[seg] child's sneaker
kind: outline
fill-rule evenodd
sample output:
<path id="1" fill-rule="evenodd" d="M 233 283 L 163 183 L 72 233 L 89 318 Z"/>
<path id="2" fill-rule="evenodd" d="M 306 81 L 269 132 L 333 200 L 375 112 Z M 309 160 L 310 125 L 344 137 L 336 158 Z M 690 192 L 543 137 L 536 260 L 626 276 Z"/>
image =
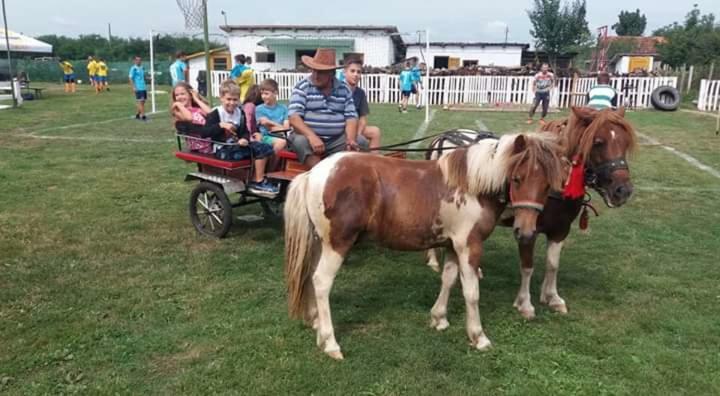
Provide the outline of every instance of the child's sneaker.
<path id="1" fill-rule="evenodd" d="M 266 180 L 259 182 L 251 182 L 248 187 L 249 191 L 254 194 L 260 196 L 268 198 L 274 198 L 279 192 L 278 187 L 271 184 Z"/>

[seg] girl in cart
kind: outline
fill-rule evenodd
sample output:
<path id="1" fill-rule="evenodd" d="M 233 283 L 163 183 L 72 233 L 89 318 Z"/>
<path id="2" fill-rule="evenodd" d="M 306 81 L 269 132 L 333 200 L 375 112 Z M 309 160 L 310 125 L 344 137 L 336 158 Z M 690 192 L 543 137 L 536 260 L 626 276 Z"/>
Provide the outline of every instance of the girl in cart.
<path id="1" fill-rule="evenodd" d="M 233 81 L 227 81 L 220 86 L 221 106 L 211 110 L 203 101 L 201 97 L 186 83 L 179 83 L 173 90 L 173 99 L 172 112 L 178 132 L 189 136 L 188 141 L 191 151 L 196 151 L 207 154 L 214 154 L 218 159 L 237 161 L 253 158 L 254 176 L 248 186 L 249 191 L 256 195 L 272 198 L 278 194 L 278 187 L 268 182 L 265 176 L 265 171 L 267 160 L 273 153 L 272 146 L 256 141 L 251 141 L 243 112 L 238 106 L 240 89 Z M 220 143 L 213 145 L 213 141 Z"/>

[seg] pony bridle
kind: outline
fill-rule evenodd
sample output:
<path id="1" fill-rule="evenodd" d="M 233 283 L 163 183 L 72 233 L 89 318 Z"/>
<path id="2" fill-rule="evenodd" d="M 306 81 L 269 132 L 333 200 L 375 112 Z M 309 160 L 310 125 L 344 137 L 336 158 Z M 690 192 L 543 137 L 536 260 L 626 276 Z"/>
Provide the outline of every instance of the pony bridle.
<path id="1" fill-rule="evenodd" d="M 508 208 L 515 210 L 516 209 L 529 209 L 537 211 L 538 213 L 542 213 L 544 209 L 544 202 L 539 202 L 532 200 L 520 200 L 516 201 L 513 197 L 513 191 L 512 184 L 508 186 L 509 203 Z"/>
<path id="2" fill-rule="evenodd" d="M 604 190 L 598 183 L 601 180 L 611 180 L 612 175 L 615 171 L 622 170 L 629 170 L 628 164 L 624 156 L 623 156 L 609 160 L 595 166 L 586 163 L 585 168 L 585 185 L 598 190 Z"/>

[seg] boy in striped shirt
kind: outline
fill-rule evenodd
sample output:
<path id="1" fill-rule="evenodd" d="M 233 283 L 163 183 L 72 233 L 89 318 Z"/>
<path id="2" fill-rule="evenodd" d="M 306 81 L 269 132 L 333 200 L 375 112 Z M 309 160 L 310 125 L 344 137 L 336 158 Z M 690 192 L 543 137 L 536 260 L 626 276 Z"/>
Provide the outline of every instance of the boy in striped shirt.
<path id="1" fill-rule="evenodd" d="M 587 93 L 587 107 L 588 107 L 598 110 L 603 110 L 609 108 L 617 108 L 617 100 L 618 96 L 616 90 L 610 86 L 610 75 L 606 72 L 600 72 L 597 78 L 597 84 Z"/>

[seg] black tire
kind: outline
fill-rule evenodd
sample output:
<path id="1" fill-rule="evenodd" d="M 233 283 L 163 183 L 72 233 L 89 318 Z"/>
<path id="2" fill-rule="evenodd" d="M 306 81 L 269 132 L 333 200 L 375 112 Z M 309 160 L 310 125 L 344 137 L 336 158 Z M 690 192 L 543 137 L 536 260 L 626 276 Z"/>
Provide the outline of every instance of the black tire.
<path id="1" fill-rule="evenodd" d="M 219 238 L 223 238 L 227 234 L 231 227 L 232 223 L 232 206 L 227 195 L 221 187 L 215 184 L 208 182 L 200 182 L 191 193 L 189 204 L 189 212 L 191 221 L 197 231 L 204 235 Z"/>
<path id="2" fill-rule="evenodd" d="M 673 111 L 677 110 L 680 104 L 681 97 L 679 91 L 675 88 L 671 86 L 660 86 L 653 91 L 651 95 L 651 102 L 654 108 L 663 111 Z"/>

